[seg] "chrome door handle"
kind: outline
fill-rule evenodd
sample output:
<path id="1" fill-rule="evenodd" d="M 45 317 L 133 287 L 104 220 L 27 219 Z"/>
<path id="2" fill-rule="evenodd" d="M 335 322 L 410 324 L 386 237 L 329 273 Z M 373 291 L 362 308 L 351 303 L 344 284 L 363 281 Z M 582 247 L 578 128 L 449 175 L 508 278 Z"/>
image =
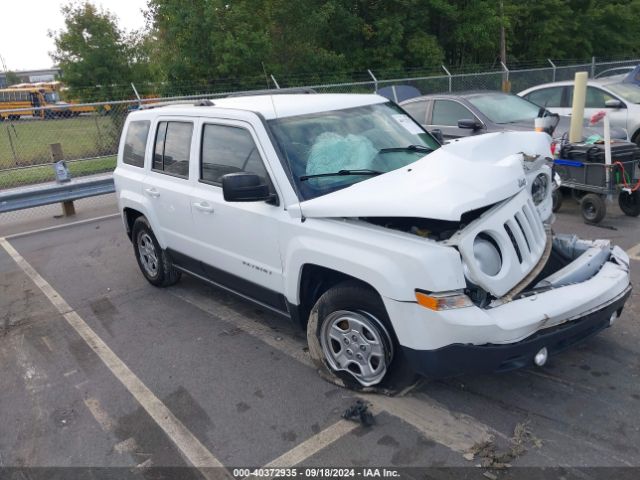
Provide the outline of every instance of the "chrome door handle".
<path id="1" fill-rule="evenodd" d="M 208 202 L 204 201 L 200 202 L 196 202 L 192 204 L 198 210 L 204 213 L 212 213 L 214 212 L 214 208 Z"/>
<path id="2" fill-rule="evenodd" d="M 160 196 L 160 192 L 154 188 L 144 188 L 145 192 L 151 197 L 156 198 Z"/>

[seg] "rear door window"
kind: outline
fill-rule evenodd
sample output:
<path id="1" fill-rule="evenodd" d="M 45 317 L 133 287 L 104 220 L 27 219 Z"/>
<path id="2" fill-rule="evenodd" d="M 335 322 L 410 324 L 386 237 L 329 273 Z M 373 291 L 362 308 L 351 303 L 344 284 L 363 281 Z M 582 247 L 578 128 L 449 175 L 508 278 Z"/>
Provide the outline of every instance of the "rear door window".
<path id="1" fill-rule="evenodd" d="M 562 96 L 564 87 L 560 86 L 547 88 L 534 91 L 526 95 L 524 98 L 541 107 L 550 108 L 558 108 L 562 107 Z"/>
<path id="2" fill-rule="evenodd" d="M 134 121 L 129 123 L 125 139 L 125 142 L 123 154 L 123 163 L 142 168 L 144 167 L 145 152 L 150 125 L 150 121 Z"/>
<path id="3" fill-rule="evenodd" d="M 189 172 L 189 162 L 191 142 L 193 131 L 193 124 L 189 122 L 170 121 L 168 122 L 159 122 L 157 130 L 154 151 L 153 170 L 179 177 L 188 178 Z"/>

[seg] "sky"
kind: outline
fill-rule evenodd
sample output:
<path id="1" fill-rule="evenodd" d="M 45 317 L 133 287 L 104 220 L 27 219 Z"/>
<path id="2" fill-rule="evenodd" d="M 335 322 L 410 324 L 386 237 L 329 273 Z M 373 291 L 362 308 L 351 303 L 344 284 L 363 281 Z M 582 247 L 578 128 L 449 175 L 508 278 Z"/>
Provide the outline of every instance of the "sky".
<path id="1" fill-rule="evenodd" d="M 60 11 L 62 5 L 69 4 L 69 0 L 31 0 L 25 3 L 17 0 L 0 0 L 2 13 L 0 17 L 0 56 L 4 57 L 7 69 L 13 71 L 50 68 L 54 65 L 48 53 L 54 49 L 53 41 L 47 34 L 49 30 L 60 30 L 64 25 L 63 17 Z M 146 6 L 148 0 L 89 0 L 95 5 L 109 10 L 118 17 L 118 23 L 120 27 L 128 31 L 144 27 L 144 18 L 142 11 Z"/>

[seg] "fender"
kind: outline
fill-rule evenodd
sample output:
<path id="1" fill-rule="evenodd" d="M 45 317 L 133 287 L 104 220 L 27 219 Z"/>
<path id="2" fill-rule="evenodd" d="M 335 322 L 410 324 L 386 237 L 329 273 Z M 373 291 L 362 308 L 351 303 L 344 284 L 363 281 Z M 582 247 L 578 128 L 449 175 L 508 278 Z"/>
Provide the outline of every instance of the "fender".
<path id="1" fill-rule="evenodd" d="M 283 262 L 285 266 L 285 295 L 288 301 L 294 304 L 300 304 L 300 284 L 302 269 L 305 264 L 312 264 L 341 272 L 372 285 L 380 295 L 400 301 L 415 301 L 415 289 L 443 291 L 465 288 L 465 283 L 460 256 L 457 250 L 419 237 L 374 226 L 363 221 L 351 220 L 308 219 L 302 224 L 290 226 L 296 231 L 284 232 L 281 238 L 283 250 Z"/>

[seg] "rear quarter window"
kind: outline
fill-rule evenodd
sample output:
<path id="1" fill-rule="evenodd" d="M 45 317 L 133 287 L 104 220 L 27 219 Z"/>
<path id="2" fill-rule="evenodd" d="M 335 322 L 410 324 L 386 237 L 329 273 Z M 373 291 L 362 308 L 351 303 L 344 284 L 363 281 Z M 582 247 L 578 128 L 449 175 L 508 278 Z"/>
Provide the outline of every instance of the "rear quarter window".
<path id="1" fill-rule="evenodd" d="M 150 126 L 150 121 L 135 121 L 130 122 L 126 133 L 123 155 L 123 163 L 142 168 L 144 167 L 145 152 Z"/>

